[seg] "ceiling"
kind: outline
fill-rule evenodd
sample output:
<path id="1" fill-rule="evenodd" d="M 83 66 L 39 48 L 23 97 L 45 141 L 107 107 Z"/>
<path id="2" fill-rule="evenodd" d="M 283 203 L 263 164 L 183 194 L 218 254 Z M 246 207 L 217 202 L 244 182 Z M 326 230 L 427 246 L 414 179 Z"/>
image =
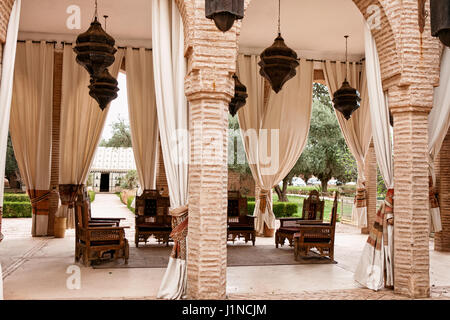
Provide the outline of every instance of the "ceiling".
<path id="1" fill-rule="evenodd" d="M 286 44 L 300 53 L 301 57 L 321 59 L 345 59 L 345 42 L 344 35 L 349 35 L 349 54 L 354 59 L 364 58 L 364 18 L 352 0 L 281 0 L 281 32 Z M 243 20 L 240 41 L 240 50 L 249 53 L 255 53 L 266 47 L 270 46 L 277 34 L 278 0 L 253 0 L 247 10 Z"/>
<path id="2" fill-rule="evenodd" d="M 352 60 L 363 58 L 364 52 L 363 17 L 351 0 L 281 0 L 281 31 L 287 45 L 299 52 L 300 56 L 308 58 L 325 59 L 344 59 L 345 45 L 343 35 L 350 34 L 349 51 Z M 94 12 L 94 0 L 22 0 L 22 6 L 19 39 L 24 40 L 41 40 L 74 41 L 77 35 L 88 28 Z M 99 10 L 99 16 L 109 15 L 107 31 L 116 38 L 119 45 L 130 45 L 151 47 L 151 0 L 98 0 Z M 253 0 L 246 12 L 242 25 L 240 41 L 240 51 L 246 53 L 260 53 L 263 48 L 270 46 L 276 36 L 277 26 L 278 0 Z M 70 15 L 66 10 L 71 5 L 79 6 L 81 11 L 81 29 L 71 30 L 66 27 L 66 22 Z"/>

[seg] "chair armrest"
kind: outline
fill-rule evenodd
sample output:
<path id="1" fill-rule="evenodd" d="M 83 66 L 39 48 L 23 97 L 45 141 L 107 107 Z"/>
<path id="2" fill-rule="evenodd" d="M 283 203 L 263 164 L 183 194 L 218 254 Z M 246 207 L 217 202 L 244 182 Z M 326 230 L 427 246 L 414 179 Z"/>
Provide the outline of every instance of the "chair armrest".
<path id="1" fill-rule="evenodd" d="M 256 218 L 256 216 L 250 215 L 246 215 L 247 218 L 254 219 Z"/>
<path id="2" fill-rule="evenodd" d="M 127 219 L 125 218 L 103 218 L 99 217 L 93 218 L 91 216 L 90 220 L 105 221 L 119 221 Z"/>
<path id="3" fill-rule="evenodd" d="M 88 228 L 89 232 L 91 230 L 96 231 L 100 231 L 117 230 L 122 230 L 126 228 L 131 228 L 128 226 L 112 227 L 99 227 L 97 226 L 93 227 L 89 226 Z"/>

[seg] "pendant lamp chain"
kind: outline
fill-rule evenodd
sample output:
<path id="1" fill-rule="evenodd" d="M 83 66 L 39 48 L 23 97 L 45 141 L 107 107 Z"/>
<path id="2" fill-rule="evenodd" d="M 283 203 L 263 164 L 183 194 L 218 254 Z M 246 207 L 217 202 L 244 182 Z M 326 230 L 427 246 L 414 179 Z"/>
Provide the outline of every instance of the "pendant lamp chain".
<path id="1" fill-rule="evenodd" d="M 349 36 L 347 35 L 344 36 L 346 40 L 346 62 L 345 66 L 346 70 L 346 74 L 345 78 L 347 81 L 348 71 L 348 40 Z"/>
<path id="2" fill-rule="evenodd" d="M 98 18 L 98 4 L 97 0 L 95 0 L 95 6 L 94 17 L 93 21 L 94 20 Z"/>
<path id="3" fill-rule="evenodd" d="M 281 17 L 280 19 L 281 15 L 281 0 L 279 0 L 279 3 L 278 10 L 279 8 L 278 12 L 279 10 L 278 15 L 278 33 L 280 36 L 281 32 Z"/>

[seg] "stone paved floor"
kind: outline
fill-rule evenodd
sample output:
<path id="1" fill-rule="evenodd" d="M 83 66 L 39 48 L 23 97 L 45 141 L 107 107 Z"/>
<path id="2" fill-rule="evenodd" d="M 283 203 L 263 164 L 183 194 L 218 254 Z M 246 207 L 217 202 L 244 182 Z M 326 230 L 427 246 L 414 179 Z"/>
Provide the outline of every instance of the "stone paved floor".
<path id="1" fill-rule="evenodd" d="M 73 230 L 67 230 L 65 239 L 41 238 L 30 237 L 31 219 L 4 219 L 5 240 L 0 244 L 0 262 L 3 268 L 4 288 L 5 299 L 155 299 L 165 268 L 109 269 L 92 269 L 79 265 L 82 278 L 82 288 L 78 290 L 68 290 L 66 284 L 68 277 L 67 268 L 73 266 L 74 234 Z M 337 224 L 335 253 L 338 264 L 332 265 L 307 265 L 232 267 L 227 268 L 227 299 L 287 299 L 291 300 L 380 299 L 408 299 L 395 294 L 390 290 L 373 291 L 361 288 L 353 281 L 353 274 L 367 236 L 361 235 L 358 229 L 350 225 Z M 130 245 L 134 247 L 134 216 L 120 201 L 115 194 L 98 194 L 92 206 L 93 217 L 124 217 L 123 225 L 130 227 L 126 232 Z M 431 299 L 450 299 L 450 275 L 447 270 L 450 263 L 450 253 L 441 253 L 430 250 L 431 265 L 430 276 L 432 286 Z M 257 238 L 257 245 L 274 245 L 274 238 Z"/>

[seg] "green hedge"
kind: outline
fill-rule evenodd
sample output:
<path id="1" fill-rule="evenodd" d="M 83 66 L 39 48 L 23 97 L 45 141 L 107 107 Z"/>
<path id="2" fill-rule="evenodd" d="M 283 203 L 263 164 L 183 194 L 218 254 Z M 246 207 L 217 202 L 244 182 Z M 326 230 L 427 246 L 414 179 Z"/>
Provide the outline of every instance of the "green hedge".
<path id="1" fill-rule="evenodd" d="M 88 191 L 89 196 L 91 204 L 95 199 L 96 194 L 95 191 Z"/>
<path id="2" fill-rule="evenodd" d="M 277 218 L 286 217 L 290 217 L 297 213 L 298 209 L 298 205 L 297 203 L 285 202 L 273 202 L 273 210 L 274 214 Z M 254 210 L 255 206 L 255 202 L 253 201 L 248 201 L 247 205 L 248 207 L 248 214 L 253 215 Z"/>
<path id="3" fill-rule="evenodd" d="M 3 206 L 3 217 L 6 218 L 31 218 L 32 216 L 32 210 L 31 203 L 29 202 L 16 202 L 4 201 Z"/>
<path id="4" fill-rule="evenodd" d="M 131 205 L 133 201 L 135 198 L 135 196 L 130 196 L 132 197 L 128 197 L 127 201 L 127 205 L 128 209 L 134 213 L 135 213 L 135 208 L 132 208 Z"/>
<path id="5" fill-rule="evenodd" d="M 23 194 L 17 193 L 19 194 L 11 193 L 5 193 L 4 198 L 4 202 L 30 202 L 30 200 L 27 194 Z"/>

